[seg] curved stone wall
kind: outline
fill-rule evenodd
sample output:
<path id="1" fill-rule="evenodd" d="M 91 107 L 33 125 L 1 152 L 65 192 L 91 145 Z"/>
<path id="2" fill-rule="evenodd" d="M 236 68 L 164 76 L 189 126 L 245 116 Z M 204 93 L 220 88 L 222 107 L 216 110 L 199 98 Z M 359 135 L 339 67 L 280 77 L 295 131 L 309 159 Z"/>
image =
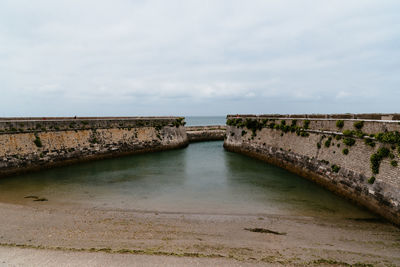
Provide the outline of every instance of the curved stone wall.
<path id="1" fill-rule="evenodd" d="M 246 154 L 287 169 L 315 182 L 368 208 L 395 223 L 400 225 L 400 156 L 400 122 L 386 119 L 394 116 L 382 114 L 382 116 L 389 116 L 382 120 L 349 119 L 349 113 L 342 116 L 336 114 L 334 119 L 328 115 L 317 118 L 312 117 L 302 118 L 295 115 L 264 115 L 260 116 L 250 115 L 231 115 L 227 117 L 227 129 L 224 147 L 228 150 Z"/>
<path id="2" fill-rule="evenodd" d="M 129 154 L 172 149 L 187 146 L 188 141 L 183 118 L 175 117 L 125 117 L 123 118 L 34 118 L 0 119 L 0 176 L 77 162 L 100 158 L 111 157 Z"/>

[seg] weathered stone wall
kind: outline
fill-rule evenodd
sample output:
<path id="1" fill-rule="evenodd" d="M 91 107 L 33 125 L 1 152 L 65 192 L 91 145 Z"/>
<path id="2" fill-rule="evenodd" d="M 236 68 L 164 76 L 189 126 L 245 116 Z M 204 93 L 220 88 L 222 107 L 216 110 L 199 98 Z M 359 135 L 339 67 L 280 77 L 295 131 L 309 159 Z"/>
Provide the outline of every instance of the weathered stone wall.
<path id="1" fill-rule="evenodd" d="M 335 115 L 335 119 L 325 118 L 300 118 L 296 116 L 263 115 L 259 116 L 250 115 L 242 116 L 228 116 L 228 125 L 224 145 L 226 149 L 252 156 L 282 167 L 316 182 L 337 193 L 349 198 L 394 222 L 400 225 L 400 167 L 398 166 L 400 149 L 399 136 L 400 126 L 399 121 L 387 120 L 371 120 L 347 119 L 349 114 L 343 116 Z M 371 158 L 375 154 L 380 156 L 377 169 L 372 163 Z"/>
<path id="2" fill-rule="evenodd" d="M 192 126 L 186 127 L 186 129 L 188 137 L 189 142 L 214 141 L 219 140 L 224 140 L 224 138 L 226 131 L 226 127 L 224 126 L 219 125 L 215 125 L 213 126 Z"/>
<path id="3" fill-rule="evenodd" d="M 123 118 L 40 118 L 30 118 L 4 119 L 0 120 L 0 176 L 53 166 L 69 164 L 73 162 L 137 153 L 170 149 L 187 146 L 188 141 L 184 125 L 183 118 L 171 117 L 148 118 L 140 117 L 130 118 Z"/>

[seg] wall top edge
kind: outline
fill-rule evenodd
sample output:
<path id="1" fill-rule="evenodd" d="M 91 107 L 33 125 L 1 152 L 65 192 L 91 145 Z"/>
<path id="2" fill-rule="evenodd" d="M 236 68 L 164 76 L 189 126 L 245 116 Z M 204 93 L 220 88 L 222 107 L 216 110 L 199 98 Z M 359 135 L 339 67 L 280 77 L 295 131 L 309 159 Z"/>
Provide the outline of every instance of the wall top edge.
<path id="1" fill-rule="evenodd" d="M 84 120 L 89 121 L 110 121 L 133 120 L 171 120 L 180 118 L 184 118 L 183 117 L 175 116 L 162 116 L 142 117 L 138 116 L 136 117 L 0 117 L 0 122 L 14 122 L 33 121 L 38 122 L 53 121 L 80 121 Z"/>
<path id="2" fill-rule="evenodd" d="M 339 119 L 348 120 L 358 120 L 381 121 L 389 121 L 387 122 L 396 121 L 400 121 L 400 113 L 392 113 L 388 114 L 382 113 L 364 113 L 362 114 L 257 114 L 231 114 L 227 115 L 227 118 L 244 118 L 248 117 L 257 118 L 271 118 L 294 119 L 306 119 L 329 120 L 335 120 Z"/>

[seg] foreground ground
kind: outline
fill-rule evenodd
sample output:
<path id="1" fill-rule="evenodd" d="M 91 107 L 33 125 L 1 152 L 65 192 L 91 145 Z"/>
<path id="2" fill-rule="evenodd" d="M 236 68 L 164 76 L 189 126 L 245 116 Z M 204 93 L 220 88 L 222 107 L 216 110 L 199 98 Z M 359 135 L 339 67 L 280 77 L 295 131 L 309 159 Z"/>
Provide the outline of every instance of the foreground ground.
<path id="1" fill-rule="evenodd" d="M 228 259 L 220 258 L 204 258 L 184 257 L 162 256 L 143 255 L 123 254 L 112 254 L 103 252 L 81 252 L 61 251 L 45 250 L 13 248 L 8 248 L 0 247 L 0 266 L 39 266 L 43 267 L 50 266 L 64 267 L 69 266 L 147 266 L 231 266 L 256 266 L 262 264 L 245 263 Z"/>
<path id="2" fill-rule="evenodd" d="M 261 214 L 201 214 L 148 212 L 129 210 L 113 210 L 86 208 L 72 205 L 56 206 L 46 201 L 25 205 L 0 203 L 0 265 L 17 266 L 59 266 L 90 265 L 94 266 L 159 265 L 216 265 L 220 266 L 273 265 L 308 265 L 321 266 L 325 265 L 344 266 L 400 266 L 400 229 L 382 220 L 346 219 L 329 219 L 309 217 L 297 217 Z"/>

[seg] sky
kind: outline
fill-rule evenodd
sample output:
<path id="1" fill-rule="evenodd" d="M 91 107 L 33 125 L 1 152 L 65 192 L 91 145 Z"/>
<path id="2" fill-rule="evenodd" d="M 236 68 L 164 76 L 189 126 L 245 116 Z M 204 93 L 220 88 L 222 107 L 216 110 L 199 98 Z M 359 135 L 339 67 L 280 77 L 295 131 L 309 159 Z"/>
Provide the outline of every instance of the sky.
<path id="1" fill-rule="evenodd" d="M 19 116 L 144 116 L 171 115 L 188 116 L 195 115 L 206 116 L 231 114 L 310 113 L 343 113 L 400 112 L 400 0 L 331 0 L 327 1 L 287 0 L 250 0 L 246 1 L 224 0 L 147 0 L 109 0 L 0 0 L 0 117 Z"/>

